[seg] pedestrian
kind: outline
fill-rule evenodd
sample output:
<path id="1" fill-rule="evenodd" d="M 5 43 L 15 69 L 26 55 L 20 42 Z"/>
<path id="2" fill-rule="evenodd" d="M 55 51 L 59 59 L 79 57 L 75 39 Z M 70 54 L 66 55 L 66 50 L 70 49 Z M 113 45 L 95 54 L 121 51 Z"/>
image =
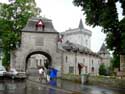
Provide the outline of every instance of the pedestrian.
<path id="1" fill-rule="evenodd" d="M 57 74 L 58 70 L 54 68 L 51 68 L 50 73 L 50 79 L 56 79 L 57 78 Z"/>
<path id="2" fill-rule="evenodd" d="M 57 83 L 56 79 L 52 79 L 54 80 L 50 80 L 49 85 L 53 87 L 57 87 Z M 49 94 L 56 94 L 56 90 L 53 88 L 49 88 Z"/>
<path id="3" fill-rule="evenodd" d="M 84 71 L 82 67 L 81 71 L 80 76 L 81 74 L 81 84 L 84 84 L 85 81 L 84 76 Z"/>
<path id="4" fill-rule="evenodd" d="M 42 67 L 44 66 L 40 67 L 38 71 L 39 71 L 39 79 L 41 82 L 44 78 L 44 67 Z"/>
<path id="5" fill-rule="evenodd" d="M 47 71 L 46 75 L 47 81 L 48 83 L 50 80 L 50 68 L 48 68 Z"/>

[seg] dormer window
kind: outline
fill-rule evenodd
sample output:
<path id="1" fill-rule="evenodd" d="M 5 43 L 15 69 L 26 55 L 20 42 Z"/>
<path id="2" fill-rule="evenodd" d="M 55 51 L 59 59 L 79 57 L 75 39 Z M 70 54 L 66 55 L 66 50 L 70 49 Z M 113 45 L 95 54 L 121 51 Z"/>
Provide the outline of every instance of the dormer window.
<path id="1" fill-rule="evenodd" d="M 40 19 L 36 24 L 36 30 L 40 29 L 44 30 L 45 26 L 42 20 Z"/>

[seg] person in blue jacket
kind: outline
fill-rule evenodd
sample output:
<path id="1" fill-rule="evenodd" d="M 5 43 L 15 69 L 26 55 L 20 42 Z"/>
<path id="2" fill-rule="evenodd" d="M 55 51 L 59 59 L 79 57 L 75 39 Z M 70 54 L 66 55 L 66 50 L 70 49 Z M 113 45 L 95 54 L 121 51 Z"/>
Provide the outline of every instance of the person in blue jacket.
<path id="1" fill-rule="evenodd" d="M 54 79 L 57 78 L 57 74 L 58 70 L 53 68 L 51 68 L 50 71 L 50 79 Z"/>

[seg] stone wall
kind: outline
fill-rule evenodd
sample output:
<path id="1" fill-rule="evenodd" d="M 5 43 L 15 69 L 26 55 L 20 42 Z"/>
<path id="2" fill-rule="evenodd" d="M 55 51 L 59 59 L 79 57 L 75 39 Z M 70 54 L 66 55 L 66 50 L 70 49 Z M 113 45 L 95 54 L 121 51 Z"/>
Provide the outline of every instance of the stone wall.
<path id="1" fill-rule="evenodd" d="M 63 67 L 64 65 L 63 73 L 66 74 L 71 73 L 69 71 L 69 67 L 73 67 L 74 68 L 73 73 L 75 75 L 79 75 L 78 64 L 82 64 L 86 66 L 86 70 L 84 66 L 82 69 L 82 73 L 86 74 L 87 73 L 91 73 L 95 75 L 98 75 L 99 72 L 98 72 L 101 61 L 102 60 L 98 57 L 91 55 L 89 55 L 82 53 L 66 52 L 64 52 L 63 55 Z M 94 67 L 94 71 L 92 71 L 92 67 Z"/>
<path id="2" fill-rule="evenodd" d="M 120 79 L 115 77 L 111 77 L 97 76 L 89 76 L 88 80 L 88 84 L 101 86 L 105 87 L 116 88 L 125 89 L 125 79 Z"/>
<path id="3" fill-rule="evenodd" d="M 67 80 L 79 83 L 82 82 L 80 80 L 80 76 L 79 75 L 67 74 L 63 74 L 62 77 L 63 80 Z"/>
<path id="4" fill-rule="evenodd" d="M 125 79 L 119 79 L 115 77 L 111 77 L 99 76 L 90 76 L 89 74 L 88 79 L 84 79 L 85 83 L 83 84 L 93 85 L 100 86 L 108 88 L 114 88 L 125 89 Z M 79 83 L 81 83 L 80 79 L 81 81 L 81 77 L 79 75 L 65 74 L 64 74 L 62 78 L 62 79 L 67 80 L 73 81 Z"/>

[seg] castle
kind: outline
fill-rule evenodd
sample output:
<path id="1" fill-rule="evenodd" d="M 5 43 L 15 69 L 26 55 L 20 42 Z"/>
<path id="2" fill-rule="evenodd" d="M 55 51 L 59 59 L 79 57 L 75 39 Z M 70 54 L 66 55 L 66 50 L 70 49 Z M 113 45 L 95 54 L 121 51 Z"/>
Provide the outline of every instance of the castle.
<path id="1" fill-rule="evenodd" d="M 94 52 L 90 49 L 91 45 L 91 40 L 92 32 L 84 27 L 81 19 L 78 28 L 66 30 L 65 32 L 57 32 L 54 27 L 51 20 L 44 17 L 33 17 L 29 19 L 26 25 L 22 30 L 21 35 L 21 42 L 20 47 L 11 53 L 11 59 L 10 66 L 11 68 L 15 68 L 20 71 L 25 71 L 35 69 L 37 69 L 38 66 L 44 65 L 47 63 L 48 63 L 53 67 L 57 69 L 59 74 L 66 74 L 71 73 L 69 74 L 79 75 L 82 73 L 86 74 L 87 73 L 95 75 L 98 75 L 99 71 L 99 67 L 101 63 L 103 63 L 107 65 L 107 62 L 109 65 L 110 59 L 110 55 L 106 48 L 104 44 L 102 46 L 99 52 L 97 53 Z"/>

